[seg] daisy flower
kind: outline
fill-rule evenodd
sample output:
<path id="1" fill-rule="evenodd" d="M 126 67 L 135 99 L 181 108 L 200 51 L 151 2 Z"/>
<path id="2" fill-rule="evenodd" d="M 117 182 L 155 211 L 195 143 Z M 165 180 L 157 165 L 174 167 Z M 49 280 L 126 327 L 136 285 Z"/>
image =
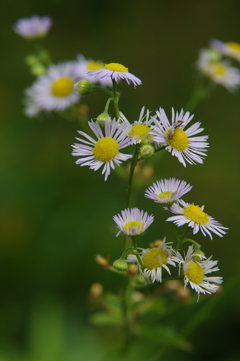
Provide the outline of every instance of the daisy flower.
<path id="1" fill-rule="evenodd" d="M 132 124 L 131 125 L 131 129 L 128 135 L 128 136 L 132 138 L 132 142 L 135 144 L 140 143 L 145 139 L 151 139 L 152 136 L 147 135 L 149 134 L 149 133 L 152 129 L 151 124 L 153 123 L 153 119 L 151 117 L 149 120 L 150 115 L 150 111 L 146 109 L 146 113 L 144 116 L 145 110 L 145 106 L 143 106 L 140 112 L 139 119 Z M 125 117 L 123 113 L 120 112 L 121 119 L 126 122 L 130 124 L 126 117 Z"/>
<path id="2" fill-rule="evenodd" d="M 176 266 L 173 256 L 174 252 L 173 248 L 168 245 L 172 243 L 165 243 L 166 239 L 165 237 L 161 245 L 155 248 L 141 249 L 141 253 L 140 257 L 143 265 L 145 266 L 144 271 L 139 264 L 140 273 L 147 279 L 151 281 L 152 283 L 156 281 L 162 282 L 162 272 L 163 268 L 171 275 L 170 270 L 167 265 Z M 128 255 L 127 262 L 138 263 L 137 257 L 134 255 Z"/>
<path id="3" fill-rule="evenodd" d="M 176 257 L 173 258 L 177 261 L 178 259 L 179 264 L 182 268 L 184 276 L 184 285 L 185 289 L 189 282 L 192 289 L 198 293 L 198 297 L 199 299 L 200 293 L 207 294 L 215 293 L 219 287 L 216 283 L 221 285 L 222 281 L 222 277 L 207 277 L 206 275 L 212 272 L 218 271 L 219 269 L 218 267 L 214 267 L 217 265 L 218 261 L 212 261 L 210 256 L 208 259 L 197 261 L 194 256 L 200 256 L 194 254 L 194 248 L 192 244 L 188 249 L 188 250 L 186 255 L 184 259 L 179 252 L 176 253 Z M 201 256 L 202 259 L 207 257 Z"/>
<path id="4" fill-rule="evenodd" d="M 129 85 L 131 81 L 134 85 L 135 88 L 137 85 L 141 85 L 141 80 L 134 75 L 128 72 L 128 68 L 127 68 L 121 64 L 115 63 L 108 63 L 110 64 L 106 64 L 100 69 L 96 70 L 86 73 L 91 77 L 92 77 L 97 81 L 102 81 L 102 79 L 108 80 L 111 81 L 112 79 L 116 81 L 117 82 L 121 80 L 121 79 L 125 79 Z"/>
<path id="5" fill-rule="evenodd" d="M 72 155 L 80 157 L 75 163 L 84 166 L 89 166 L 90 169 L 97 170 L 103 165 L 102 174 L 105 174 L 105 181 L 108 177 L 111 169 L 115 169 L 115 164 L 118 166 L 124 161 L 128 160 L 133 155 L 120 153 L 119 150 L 132 144 L 131 139 L 127 135 L 130 129 L 129 123 L 120 123 L 120 119 L 117 121 L 113 118 L 112 123 L 109 117 L 105 122 L 105 132 L 103 133 L 101 126 L 96 122 L 90 121 L 88 123 L 91 129 L 97 138 L 97 141 L 82 131 L 77 132 L 86 139 L 79 138 L 75 138 L 82 143 L 80 144 L 76 143 L 72 146 L 73 150 Z"/>
<path id="6" fill-rule="evenodd" d="M 236 59 L 236 60 L 240 61 L 240 44 L 235 42 L 227 42 L 225 43 L 216 39 L 213 39 L 212 41 L 211 39 L 210 46 L 213 48 L 217 50 L 222 54 Z"/>
<path id="7" fill-rule="evenodd" d="M 166 150 L 172 153 L 172 155 L 177 157 L 180 163 L 186 166 L 186 161 L 191 164 L 203 163 L 203 159 L 206 155 L 205 153 L 207 150 L 208 144 L 206 141 L 209 136 L 202 136 L 192 137 L 200 132 L 205 129 L 200 127 L 201 123 L 199 122 L 194 124 L 186 130 L 184 129 L 192 119 L 194 115 L 190 115 L 189 111 L 184 114 L 183 108 L 180 113 L 176 112 L 176 115 L 172 107 L 172 123 L 171 125 L 164 111 L 161 107 L 156 113 L 155 117 L 152 118 L 155 124 L 151 133 L 153 136 L 152 140 L 159 144 L 166 146 Z"/>
<path id="8" fill-rule="evenodd" d="M 110 79 L 103 79 L 97 80 L 92 77 L 88 75 L 88 72 L 93 71 L 100 69 L 104 66 L 104 63 L 100 61 L 96 61 L 91 59 L 87 59 L 81 54 L 77 55 L 77 60 L 78 61 L 74 62 L 73 72 L 77 79 L 85 79 L 89 81 L 93 84 L 98 82 L 103 86 L 112 86 L 112 80 Z"/>
<path id="9" fill-rule="evenodd" d="M 185 224 L 189 227 L 193 228 L 193 234 L 196 234 L 200 230 L 205 237 L 207 233 L 212 240 L 212 236 L 211 231 L 221 237 L 227 233 L 223 230 L 229 228 L 224 227 L 217 221 L 206 213 L 204 211 L 204 206 L 201 207 L 196 205 L 187 203 L 182 200 L 178 200 L 180 204 L 175 203 L 171 206 L 170 211 L 178 215 L 172 216 L 167 219 L 167 221 L 173 221 L 177 226 L 181 226 Z"/>
<path id="10" fill-rule="evenodd" d="M 13 27 L 13 30 L 18 34 L 23 37 L 28 39 L 43 38 L 47 34 L 49 30 L 52 25 L 52 21 L 50 17 L 45 16 L 41 18 L 41 17 L 35 15 L 30 18 L 26 18 L 20 19 L 17 22 Z"/>
<path id="11" fill-rule="evenodd" d="M 77 91 L 74 86 L 76 79 L 73 74 L 73 66 L 71 61 L 66 63 L 59 64 L 57 65 L 53 65 L 48 69 L 47 73 L 39 77 L 32 87 L 32 98 L 37 105 L 41 108 L 47 110 L 61 110 L 65 109 L 74 103 L 77 103 L 80 97 L 79 93 Z"/>
<path id="12" fill-rule="evenodd" d="M 129 208 L 124 210 L 119 214 L 113 217 L 113 218 L 119 229 L 119 231 L 116 236 L 118 236 L 119 235 L 121 231 L 127 235 L 132 236 L 136 236 L 141 234 L 142 233 L 150 226 L 154 219 L 154 216 L 152 215 L 149 216 L 148 213 L 138 209 L 139 208 Z"/>
<path id="13" fill-rule="evenodd" d="M 240 84 L 240 73 L 238 69 L 230 65 L 229 61 L 225 60 L 218 62 L 216 53 L 214 54 L 212 50 L 202 49 L 200 53 L 198 63 L 197 61 L 197 66 L 200 71 L 208 77 L 215 83 L 223 86 L 231 92 L 235 90 Z"/>
<path id="14" fill-rule="evenodd" d="M 145 197 L 152 199 L 157 203 L 164 203 L 169 205 L 175 202 L 185 194 L 191 190 L 192 186 L 186 182 L 185 181 L 181 181 L 174 178 L 169 178 L 171 179 L 167 179 L 159 181 L 158 181 L 148 188 L 145 193 Z"/>

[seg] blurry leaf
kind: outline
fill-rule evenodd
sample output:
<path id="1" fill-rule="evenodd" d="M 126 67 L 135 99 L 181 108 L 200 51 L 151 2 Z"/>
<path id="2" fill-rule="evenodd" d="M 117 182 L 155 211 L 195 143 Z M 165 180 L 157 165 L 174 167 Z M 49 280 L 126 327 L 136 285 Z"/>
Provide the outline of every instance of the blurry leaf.
<path id="1" fill-rule="evenodd" d="M 121 303 L 120 296 L 117 295 L 112 293 L 107 293 L 106 295 L 105 293 L 104 299 L 106 303 L 112 306 L 119 307 L 121 306 Z"/>
<path id="2" fill-rule="evenodd" d="M 93 314 L 90 318 L 90 322 L 95 325 L 120 325 L 121 323 L 121 317 L 120 313 L 111 313 L 100 312 Z"/>
<path id="3" fill-rule="evenodd" d="M 148 327 L 143 327 L 138 331 L 138 335 L 143 337 L 155 343 L 164 344 L 162 345 L 170 346 L 190 352 L 192 349 L 192 345 L 181 335 L 173 329 L 169 327 L 164 326 L 162 327 L 157 327 L 155 326 L 150 328 Z"/>

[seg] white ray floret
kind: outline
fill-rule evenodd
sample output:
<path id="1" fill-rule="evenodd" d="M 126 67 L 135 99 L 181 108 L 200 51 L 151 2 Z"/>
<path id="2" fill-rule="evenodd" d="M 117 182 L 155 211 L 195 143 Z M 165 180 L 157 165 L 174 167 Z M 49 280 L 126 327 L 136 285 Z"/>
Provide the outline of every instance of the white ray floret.
<path id="1" fill-rule="evenodd" d="M 219 51 L 222 54 L 226 56 L 234 58 L 239 61 L 240 61 L 240 44 L 235 42 L 226 42 L 226 43 L 216 39 L 212 39 L 210 42 L 210 46 L 215 49 Z"/>
<path id="2" fill-rule="evenodd" d="M 28 39 L 32 39 L 45 37 L 49 30 L 52 25 L 52 21 L 50 17 L 46 16 L 42 17 L 36 15 L 29 18 L 23 18 L 18 20 L 17 23 L 13 26 L 13 30 L 18 34 L 23 37 Z"/>
<path id="3" fill-rule="evenodd" d="M 78 61 L 74 62 L 73 71 L 75 76 L 78 80 L 85 79 L 89 81 L 93 84 L 95 83 L 99 83 L 103 86 L 112 86 L 112 80 L 110 79 L 105 78 L 97 80 L 91 76 L 88 75 L 89 72 L 94 71 L 100 69 L 105 65 L 102 61 L 96 61 L 91 59 L 87 59 L 81 54 L 77 55 L 77 60 Z"/>
<path id="4" fill-rule="evenodd" d="M 123 79 L 129 84 L 132 82 L 135 88 L 137 85 L 141 85 L 141 80 L 134 75 L 128 72 L 128 68 L 127 68 L 121 64 L 115 63 L 108 63 L 110 64 L 105 64 L 102 68 L 94 71 L 89 72 L 88 75 L 97 81 L 101 81 L 102 79 L 109 80 L 114 80 L 117 82 Z"/>
<path id="5" fill-rule="evenodd" d="M 163 242 L 160 246 L 153 248 L 144 249 L 140 249 L 141 253 L 140 257 L 142 263 L 145 268 L 142 270 L 140 263 L 139 265 L 139 269 L 141 273 L 148 281 L 153 283 L 154 281 L 162 282 L 162 272 L 164 268 L 170 276 L 171 274 L 170 270 L 168 266 L 169 265 L 176 267 L 176 261 L 174 257 L 174 252 L 173 248 L 169 245 L 172 243 L 166 243 L 166 238 L 164 238 Z M 129 255 L 127 259 L 128 262 L 139 263 L 137 258 L 135 255 Z"/>
<path id="6" fill-rule="evenodd" d="M 84 166 L 89 166 L 89 168 L 96 171 L 102 166 L 103 166 L 102 174 L 105 174 L 105 180 L 107 180 L 111 170 L 115 168 L 115 165 L 119 166 L 122 162 L 132 158 L 132 154 L 124 154 L 118 151 L 132 144 L 131 139 L 127 135 L 130 129 L 129 123 L 121 123 L 120 118 L 117 122 L 114 118 L 111 123 L 110 118 L 105 120 L 104 132 L 98 123 L 93 121 L 88 122 L 91 129 L 97 138 L 97 141 L 82 131 L 78 131 L 79 134 L 85 138 L 76 138 L 80 143 L 76 143 L 72 146 L 73 150 L 72 155 L 75 156 L 80 157 L 75 163 Z"/>
<path id="7" fill-rule="evenodd" d="M 160 145 L 165 146 L 167 151 L 178 158 L 179 162 L 186 166 L 186 162 L 191 164 L 202 163 L 207 151 L 208 144 L 206 141 L 209 136 L 202 136 L 192 137 L 205 129 L 200 127 L 201 123 L 197 122 L 185 130 L 186 127 L 192 119 L 194 115 L 192 115 L 188 112 L 184 113 L 183 108 L 178 114 L 172 107 L 172 122 L 171 125 L 164 111 L 161 107 L 153 118 L 154 122 L 153 131 L 149 134 L 153 135 L 153 140 Z"/>
<path id="8" fill-rule="evenodd" d="M 215 267 L 219 261 L 212 261 L 210 256 L 207 260 L 204 256 L 199 257 L 199 255 L 194 253 L 194 248 L 191 244 L 188 249 L 186 256 L 183 258 L 181 254 L 177 251 L 175 258 L 174 256 L 175 261 L 179 262 L 179 267 L 180 265 L 179 271 L 183 270 L 184 278 L 184 287 L 186 288 L 189 283 L 191 288 L 198 293 L 198 298 L 199 300 L 200 293 L 207 294 L 215 293 L 219 287 L 216 283 L 221 285 L 222 281 L 222 277 L 207 277 L 206 275 L 212 272 L 215 272 L 219 270 L 219 268 Z"/>
<path id="9" fill-rule="evenodd" d="M 186 182 L 185 181 L 181 181 L 174 178 L 169 178 L 171 179 L 166 179 L 152 183 L 154 184 L 146 189 L 145 193 L 145 197 L 152 199 L 157 203 L 170 204 L 180 199 L 181 197 L 192 189 L 192 186 Z"/>
<path id="10" fill-rule="evenodd" d="M 119 231 L 116 236 L 117 236 L 122 232 L 130 236 L 136 236 L 142 233 L 150 226 L 154 219 L 154 215 L 148 215 L 148 213 L 141 210 L 137 208 L 128 208 L 122 211 L 121 210 L 121 214 L 115 215 L 113 218 L 117 225 L 119 229 Z"/>
<path id="11" fill-rule="evenodd" d="M 167 221 L 173 221 L 178 227 L 182 226 L 186 224 L 193 229 L 193 234 L 196 234 L 200 230 L 204 236 L 209 235 L 212 240 L 212 236 L 211 232 L 216 234 L 221 237 L 226 233 L 224 230 L 229 228 L 224 227 L 217 221 L 206 213 L 204 211 L 204 206 L 200 207 L 196 205 L 187 203 L 182 200 L 179 200 L 179 203 L 175 203 L 171 206 L 170 211 L 178 215 L 172 216 L 167 219 Z"/>

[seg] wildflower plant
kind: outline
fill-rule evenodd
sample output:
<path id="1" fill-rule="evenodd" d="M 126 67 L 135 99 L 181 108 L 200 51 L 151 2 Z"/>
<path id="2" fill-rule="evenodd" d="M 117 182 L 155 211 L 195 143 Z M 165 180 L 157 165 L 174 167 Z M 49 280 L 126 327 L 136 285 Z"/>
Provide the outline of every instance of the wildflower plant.
<path id="1" fill-rule="evenodd" d="M 145 210 L 138 208 L 138 204 L 132 204 L 132 189 L 139 164 L 147 163 L 149 158 L 159 160 L 158 155 L 165 152 L 166 156 L 172 155 L 186 168 L 203 163 L 209 146 L 208 138 L 197 115 L 194 121 L 192 111 L 198 102 L 208 95 L 214 83 L 225 86 L 229 91 L 235 91 L 240 84 L 240 73 L 224 56 L 240 60 L 240 45 L 235 43 L 224 43 L 214 40 L 208 49 L 201 51 L 196 65 L 201 85 L 197 85 L 187 105 L 179 111 L 172 108 L 171 122 L 163 108 L 151 111 L 140 105 L 140 115 L 135 119 L 129 119 L 124 112 L 120 111 L 120 93 L 119 88 L 122 80 L 136 88 L 143 83 L 122 64 L 112 62 L 107 64 L 78 55 L 77 60 L 61 64 L 52 64 L 50 56 L 46 56 L 47 61 L 43 62 L 42 56 L 48 54 L 45 50 L 27 59 L 31 72 L 36 75 L 38 63 L 43 71 L 33 85 L 26 90 L 25 109 L 26 114 L 33 117 L 44 111 L 55 111 L 71 119 L 73 106 L 82 101 L 84 95 L 96 90 L 103 91 L 108 97 L 101 114 L 90 120 L 84 130 L 79 130 L 77 140 L 72 146 L 72 156 L 77 157 L 76 164 L 89 167 L 89 171 L 97 171 L 101 169 L 104 181 L 107 181 L 113 171 L 123 177 L 127 174 L 128 182 L 125 202 L 111 221 L 116 227 L 116 236 L 123 237 L 123 251 L 116 260 L 108 260 L 98 254 L 95 259 L 97 264 L 104 269 L 121 275 L 123 280 L 119 296 L 114 296 L 118 303 L 118 308 L 112 308 L 111 301 L 106 300 L 99 307 L 103 309 L 91 317 L 92 323 L 104 324 L 109 319 L 111 324 L 118 324 L 124 329 L 123 350 L 128 349 L 133 336 L 145 328 L 141 319 L 137 328 L 136 312 L 143 319 L 150 299 L 149 295 L 144 296 L 144 289 L 148 289 L 154 284 L 163 287 L 167 281 L 175 280 L 179 282 L 177 287 L 189 288 L 198 294 L 194 301 L 199 300 L 200 295 L 216 293 L 223 278 L 218 276 L 209 277 L 210 273 L 218 271 L 217 262 L 205 255 L 200 244 L 194 240 L 194 235 L 200 231 L 203 235 L 212 239 L 215 235 L 222 238 L 228 229 L 206 213 L 203 206 L 185 202 L 182 198 L 193 189 L 187 181 L 174 178 L 167 179 L 162 178 L 150 183 L 141 196 L 148 198 L 151 210 L 151 201 L 158 204 L 159 211 L 166 215 L 166 224 L 174 228 L 175 233 L 168 242 L 160 227 L 160 233 L 156 235 L 156 241 L 139 248 L 139 239 L 158 218 L 158 214 L 153 215 Z M 49 20 L 42 23 L 35 18 L 30 21 L 24 19 L 15 25 L 14 31 L 28 39 L 45 36 L 51 24 Z M 141 290 L 141 301 L 133 302 L 135 292 Z M 114 116 L 109 116 L 109 107 L 112 102 L 115 112 Z M 185 227 L 181 235 L 178 226 Z M 190 243 L 188 249 L 184 251 L 185 243 Z M 125 168 L 124 172 L 117 171 L 120 167 Z M 192 298 L 186 292 L 189 303 Z M 175 334 L 176 340 L 181 336 Z"/>

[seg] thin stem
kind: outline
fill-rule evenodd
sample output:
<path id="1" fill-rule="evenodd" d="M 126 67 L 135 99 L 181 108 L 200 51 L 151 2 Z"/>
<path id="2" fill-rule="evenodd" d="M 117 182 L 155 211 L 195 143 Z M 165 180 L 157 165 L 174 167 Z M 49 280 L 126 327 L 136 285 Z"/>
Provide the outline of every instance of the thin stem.
<path id="1" fill-rule="evenodd" d="M 110 97 L 107 101 L 105 107 L 104 112 L 108 113 L 108 109 L 111 101 L 114 101 L 113 97 Z"/>
<path id="2" fill-rule="evenodd" d="M 181 248 L 185 235 L 189 232 L 190 228 L 191 227 L 187 227 L 182 236 L 178 239 L 178 243 L 176 247 L 176 250 L 181 249 Z"/>
<path id="3" fill-rule="evenodd" d="M 93 86 L 95 87 L 91 89 L 94 90 L 100 90 L 104 91 L 109 95 L 112 97 L 113 97 L 113 93 L 109 90 L 101 86 Z"/>
<path id="4" fill-rule="evenodd" d="M 137 145 L 135 149 L 135 152 L 133 156 L 130 171 L 128 185 L 127 197 L 126 208 L 128 208 L 130 204 L 130 199 L 131 195 L 132 185 L 134 171 L 138 161 L 138 157 L 140 149 L 139 145 Z"/>
<path id="5" fill-rule="evenodd" d="M 118 104 L 120 95 L 117 91 L 117 84 L 115 80 L 113 79 L 112 78 L 113 88 L 113 98 L 116 115 L 117 119 L 121 118 L 120 117 L 120 113 Z"/>
<path id="6" fill-rule="evenodd" d="M 209 81 L 207 78 L 207 82 L 205 77 L 201 77 L 196 83 L 195 88 L 194 86 L 193 92 L 188 101 L 184 109 L 187 111 L 193 111 L 193 110 L 200 101 L 207 97 L 210 91 L 209 86 Z"/>
<path id="7" fill-rule="evenodd" d="M 128 289 L 130 284 L 129 283 L 129 279 L 128 277 L 124 277 L 123 285 L 121 295 L 122 314 L 123 328 L 123 353 L 125 353 L 128 351 L 130 343 L 130 335 L 131 337 L 130 324 L 128 314 Z"/>

